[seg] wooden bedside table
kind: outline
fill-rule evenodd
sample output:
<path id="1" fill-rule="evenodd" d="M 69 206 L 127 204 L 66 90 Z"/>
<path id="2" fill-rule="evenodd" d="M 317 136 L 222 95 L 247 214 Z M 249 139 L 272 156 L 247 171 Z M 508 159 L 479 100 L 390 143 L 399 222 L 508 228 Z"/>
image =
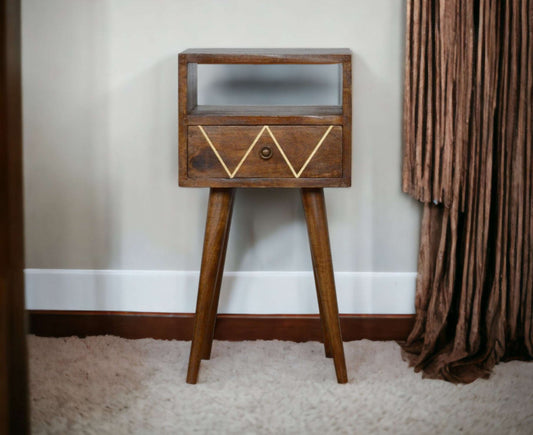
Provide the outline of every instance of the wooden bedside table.
<path id="1" fill-rule="evenodd" d="M 234 187 L 267 187 L 300 188 L 307 224 L 321 321 L 323 329 L 326 357 L 333 357 L 338 383 L 347 383 L 347 375 L 339 320 L 324 198 L 323 187 L 349 187 L 351 183 L 351 52 L 347 49 L 190 49 L 179 54 L 179 185 L 189 187 L 209 187 L 210 191 L 196 312 L 187 379 L 187 383 L 196 383 L 201 359 L 209 359 L 210 356 L 234 198 Z M 209 106 L 197 104 L 197 64 L 338 64 L 341 68 L 341 94 L 342 104 L 329 106 Z"/>

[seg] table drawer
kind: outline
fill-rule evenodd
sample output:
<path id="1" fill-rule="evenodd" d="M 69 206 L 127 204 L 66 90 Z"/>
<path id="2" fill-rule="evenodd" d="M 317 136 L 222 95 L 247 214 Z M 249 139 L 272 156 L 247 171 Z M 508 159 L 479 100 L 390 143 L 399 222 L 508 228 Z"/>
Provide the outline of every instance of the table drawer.
<path id="1" fill-rule="evenodd" d="M 342 127 L 322 125 L 290 125 L 216 126 L 202 126 L 196 125 L 187 127 L 187 167 L 188 177 L 193 179 L 220 178 L 234 179 L 245 178 L 342 178 Z"/>

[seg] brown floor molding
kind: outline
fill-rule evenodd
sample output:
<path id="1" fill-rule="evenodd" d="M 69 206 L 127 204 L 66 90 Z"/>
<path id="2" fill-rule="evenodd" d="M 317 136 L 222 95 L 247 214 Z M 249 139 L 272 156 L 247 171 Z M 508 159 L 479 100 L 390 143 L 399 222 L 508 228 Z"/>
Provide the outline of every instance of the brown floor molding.
<path id="1" fill-rule="evenodd" d="M 132 339 L 143 338 L 191 340 L 194 314 L 119 312 L 85 311 L 53 311 L 31 310 L 29 314 L 29 329 L 31 334 L 54 337 L 75 336 L 84 337 L 90 335 L 113 335 Z M 217 317 L 215 339 L 232 341 L 251 340 L 270 340 L 275 339 L 299 342 L 310 341 L 322 341 L 320 321 L 318 315 L 260 315 L 238 314 L 222 314 Z M 364 339 L 377 340 L 405 340 L 414 324 L 414 315 L 360 315 L 342 314 L 341 319 L 341 326 L 344 341 Z"/>

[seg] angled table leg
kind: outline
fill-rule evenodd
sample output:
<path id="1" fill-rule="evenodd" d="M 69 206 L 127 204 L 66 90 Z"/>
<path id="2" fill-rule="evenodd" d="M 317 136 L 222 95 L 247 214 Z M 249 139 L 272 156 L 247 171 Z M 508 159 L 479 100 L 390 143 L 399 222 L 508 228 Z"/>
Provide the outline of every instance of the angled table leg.
<path id="1" fill-rule="evenodd" d="M 207 342 L 212 338 L 212 329 L 214 325 L 213 312 L 216 317 L 215 295 L 218 291 L 220 284 L 218 277 L 222 278 L 223 259 L 225 255 L 226 244 L 233 202 L 234 190 L 230 188 L 212 188 L 210 190 L 201 267 L 195 320 L 186 382 L 192 384 L 197 382 L 200 363 L 202 357 L 206 352 Z"/>
<path id="2" fill-rule="evenodd" d="M 326 353 L 328 353 L 328 343 L 333 356 L 337 379 L 339 383 L 347 383 L 347 374 L 339 318 L 330 246 L 324 193 L 322 188 L 303 188 L 301 192 L 308 232 L 312 258 L 313 267 L 321 317 L 325 337 Z"/>
<path id="3" fill-rule="evenodd" d="M 232 218 L 234 196 L 235 190 L 231 188 L 231 195 L 228 206 L 229 207 L 228 214 L 225 218 L 225 232 L 223 238 L 222 245 L 219 251 L 216 279 L 214 286 L 214 292 L 209 311 L 207 323 L 207 335 L 202 353 L 202 359 L 209 360 L 210 358 L 216 323 L 216 318 L 218 309 L 220 293 L 226 254 Z"/>

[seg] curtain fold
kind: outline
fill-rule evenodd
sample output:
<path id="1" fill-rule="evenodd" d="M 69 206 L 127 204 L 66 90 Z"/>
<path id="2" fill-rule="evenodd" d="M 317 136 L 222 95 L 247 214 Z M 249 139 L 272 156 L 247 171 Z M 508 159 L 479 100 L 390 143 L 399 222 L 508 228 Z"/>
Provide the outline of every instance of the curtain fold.
<path id="1" fill-rule="evenodd" d="M 404 355 L 417 371 L 422 370 L 426 376 L 456 382 L 469 382 L 488 375 L 498 361 L 510 358 L 533 359 L 533 141 L 533 0 L 408 0 L 407 13 L 405 86 L 404 91 L 404 131 L 403 190 L 424 204 L 421 234 L 416 295 L 416 324 L 403 348 Z"/>

